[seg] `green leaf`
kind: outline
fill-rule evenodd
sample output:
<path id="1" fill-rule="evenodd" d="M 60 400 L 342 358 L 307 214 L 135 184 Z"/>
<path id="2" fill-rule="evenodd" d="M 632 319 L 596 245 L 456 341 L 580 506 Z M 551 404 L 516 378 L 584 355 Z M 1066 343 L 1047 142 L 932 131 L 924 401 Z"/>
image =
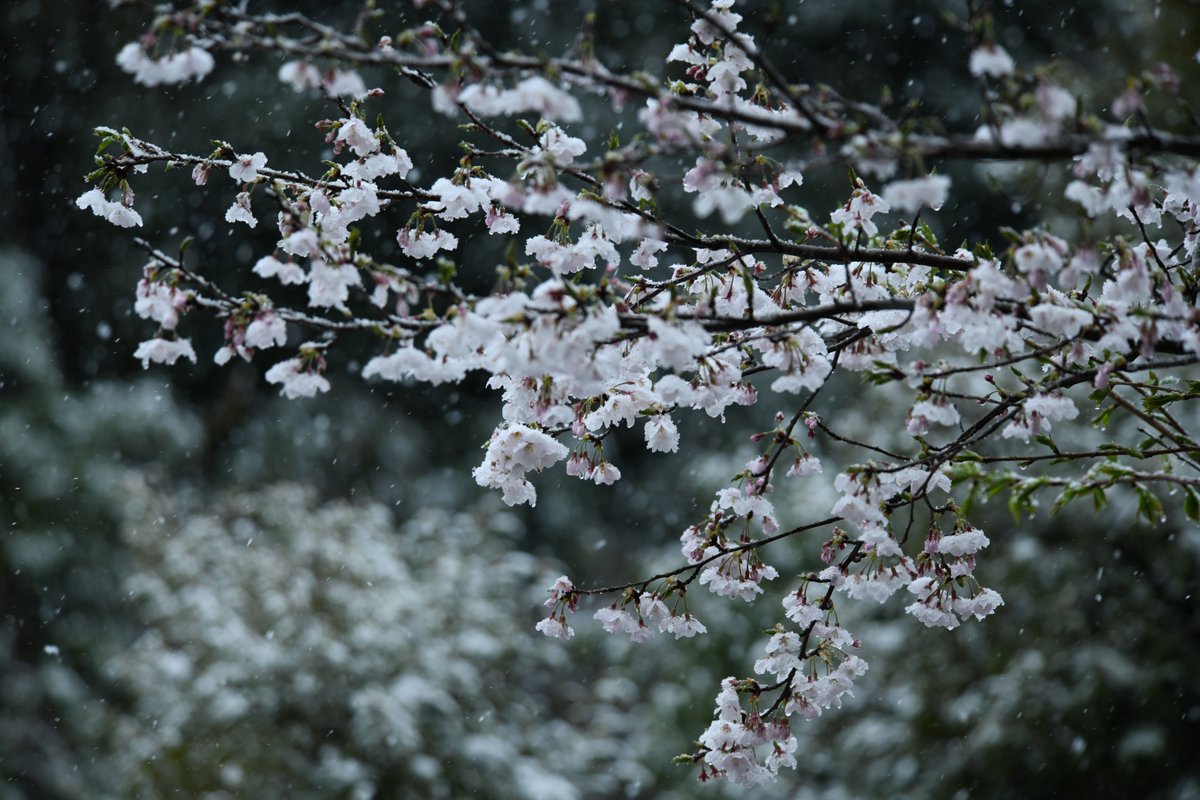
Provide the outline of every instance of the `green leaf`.
<path id="1" fill-rule="evenodd" d="M 1189 486 L 1186 490 L 1184 502 L 1184 511 L 1188 518 L 1196 522 L 1200 522 L 1200 498 Z"/>
<path id="2" fill-rule="evenodd" d="M 975 463 L 953 463 L 946 471 L 947 475 L 953 483 L 960 483 L 970 480 L 977 480 L 983 476 L 978 467 Z"/>
<path id="3" fill-rule="evenodd" d="M 1158 498 L 1154 493 L 1143 487 L 1138 488 L 1138 513 L 1146 518 L 1151 523 L 1156 525 L 1160 523 L 1164 516 L 1163 506 Z"/>
<path id="4" fill-rule="evenodd" d="M 960 504 L 960 510 L 963 516 L 969 516 L 974 508 L 976 498 L 978 495 L 978 483 L 972 487 L 971 490 Z"/>
<path id="5" fill-rule="evenodd" d="M 1021 521 L 1021 513 L 1023 505 L 1018 494 L 1014 493 L 1010 497 L 1008 505 L 1009 510 L 1013 517 L 1015 522 L 1019 524 Z"/>
<path id="6" fill-rule="evenodd" d="M 1056 454 L 1060 454 L 1060 451 L 1050 436 L 1045 434 L 1038 434 L 1034 436 L 1034 440 L 1047 447 Z"/>
<path id="7" fill-rule="evenodd" d="M 1149 412 L 1160 410 L 1169 404 L 1177 401 L 1183 399 L 1181 395 L 1162 393 L 1143 398 L 1142 403 L 1143 409 Z"/>
<path id="8" fill-rule="evenodd" d="M 1116 405 L 1111 405 L 1101 411 L 1093 420 L 1093 425 L 1102 429 L 1107 428 L 1116 409 Z"/>

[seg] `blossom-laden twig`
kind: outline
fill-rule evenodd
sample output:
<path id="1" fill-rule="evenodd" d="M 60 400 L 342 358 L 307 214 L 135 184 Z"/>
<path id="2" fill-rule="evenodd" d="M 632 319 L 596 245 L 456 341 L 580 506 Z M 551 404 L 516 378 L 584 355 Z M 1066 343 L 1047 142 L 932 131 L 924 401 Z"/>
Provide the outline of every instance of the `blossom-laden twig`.
<path id="1" fill-rule="evenodd" d="M 274 218 L 280 238 L 253 266 L 264 289 L 235 297 L 202 260 L 195 267 L 140 239 L 148 255 L 135 310 L 160 328 L 135 354 L 146 364 L 198 358 L 179 330 L 191 312 L 218 317 L 225 332 L 217 363 L 289 346 L 300 328 L 318 335 L 264 372 L 290 398 L 330 391 L 326 364 L 337 356 L 336 337 L 367 332 L 383 343 L 361 371 L 364 378 L 441 384 L 481 371 L 502 395 L 503 415 L 473 476 L 512 504 L 537 502 L 531 474 L 565 462 L 566 474 L 607 486 L 622 477 L 603 447 L 613 430 L 641 423 L 649 451 L 679 452 L 678 416 L 693 409 L 714 420 L 767 396 L 793 409 L 753 439 L 764 449 L 716 493 L 707 514 L 681 534 L 683 566 L 624 583 L 581 589 L 564 576 L 552 588 L 540 632 L 570 639 L 569 616 L 586 596 L 612 598 L 594 614 L 603 627 L 641 641 L 662 632 L 690 638 L 706 630 L 686 601 L 694 587 L 752 602 L 779 573 L 762 559 L 767 545 L 825 528 L 822 571 L 803 574 L 783 600 L 784 615 L 753 669 L 771 681 L 730 678 L 722 683 L 713 722 L 684 762 L 701 764 L 700 775 L 756 784 L 797 763 L 788 717 L 814 718 L 841 701 L 867 666 L 839 621 L 835 593 L 882 603 L 902 589 L 915 598 L 905 610 L 926 625 L 950 628 L 989 615 L 1004 601 L 975 578 L 976 556 L 991 540 L 968 520 L 975 499 L 1008 490 L 1014 515 L 1032 510 L 1038 491 L 1057 490 L 1056 507 L 1085 496 L 1101 505 L 1113 487 L 1130 486 L 1151 523 L 1165 513 L 1150 485 L 1169 484 L 1186 492 L 1185 512 L 1200 519 L 1200 448 L 1181 404 L 1200 398 L 1200 383 L 1178 377 L 1200 360 L 1200 138 L 1154 127 L 1139 108 L 1130 129 L 1084 114 L 1067 89 L 1018 70 L 979 14 L 965 26 L 974 47 L 965 66 L 985 96 L 984 126 L 948 134 L 788 77 L 744 28 L 733 0 L 676 0 L 691 20 L 688 36 L 667 54 L 668 80 L 611 72 L 586 45 L 560 58 L 507 53 L 489 42 L 456 1 L 439 0 L 437 20 L 375 40 L 368 13 L 352 35 L 299 14 L 258 14 L 212 2 L 159 12 L 149 35 L 121 51 L 118 63 L 146 86 L 203 78 L 216 67 L 211 52 L 284 58 L 278 77 L 297 91 L 324 91 L 337 115 L 317 123 L 337 159 L 320 175 L 274 169 L 266 152 L 241 153 L 220 140 L 209 156 L 181 153 L 105 127 L 90 189 L 77 203 L 121 228 L 142 226 L 131 186 L 152 164 L 187 166 L 199 188 L 228 178 L 236 195 L 224 219 L 233 228 Z M 944 249 L 922 217 L 937 214 L 952 194 L 951 180 L 924 167 L 950 159 L 1073 162 L 1065 197 L 1085 215 L 1112 223 L 1109 239 L 1071 243 L 1046 230 L 1010 231 L 1007 244 Z M 417 185 L 403 137 L 381 123 L 391 112 L 383 89 L 369 89 L 354 68 L 387 66 L 428 93 L 435 113 L 467 122 L 466 153 L 447 175 Z M 844 374 L 911 394 L 905 417 L 876 422 L 879 438 L 844 431 L 837 404 L 819 404 L 821 388 Z M 844 445 L 863 459 L 837 465 L 833 505 L 785 527 L 772 499 L 776 481 L 818 481 L 824 452 Z M 487 295 L 461 288 L 458 232 L 471 223 L 517 245 Z M 631 143 L 586 141 L 576 135 L 586 93 L 641 105 Z M 1102 429 L 1118 417 L 1133 422 L 1145 440 L 1061 449 L 1051 435 L 1079 416 L 1082 402 Z M 844 203 L 817 217 L 802 206 L 804 175 L 832 162 L 855 166 Z M 357 231 L 370 224 L 393 230 L 402 259 L 375 256 Z M 306 290 L 304 309 L 274 300 L 282 285 Z M 1054 474 L 1025 475 L 1003 466 L 1053 465 Z M 751 219 L 765 238 L 746 237 L 741 220 Z"/>

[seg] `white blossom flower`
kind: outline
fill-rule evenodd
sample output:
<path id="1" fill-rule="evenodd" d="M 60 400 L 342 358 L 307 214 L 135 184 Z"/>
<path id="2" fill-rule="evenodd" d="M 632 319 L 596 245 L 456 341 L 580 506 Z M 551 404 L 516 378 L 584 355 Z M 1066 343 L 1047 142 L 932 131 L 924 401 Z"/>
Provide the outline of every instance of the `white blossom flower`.
<path id="1" fill-rule="evenodd" d="M 318 257 L 322 254 L 320 240 L 316 231 L 310 228 L 304 228 L 288 234 L 278 242 L 278 247 L 288 254 L 299 257 Z"/>
<path id="2" fill-rule="evenodd" d="M 840 587 L 849 597 L 860 600 L 866 600 L 878 603 L 883 603 L 910 582 L 910 577 L 898 571 L 886 570 L 881 570 L 873 573 L 858 573 L 847 577 Z"/>
<path id="3" fill-rule="evenodd" d="M 1084 328 L 1092 324 L 1094 320 L 1093 314 L 1080 308 L 1044 302 L 1028 309 L 1031 320 L 1036 327 L 1050 334 L 1072 339 L 1078 336 Z M 1053 290 L 1047 299 L 1062 297 L 1062 302 L 1071 302 Z"/>
<path id="4" fill-rule="evenodd" d="M 364 157 L 376 152 L 380 146 L 380 142 L 374 131 L 369 128 L 362 120 L 356 117 L 342 120 L 335 141 L 348 145 L 353 152 L 360 157 Z"/>
<path id="5" fill-rule="evenodd" d="M 658 266 L 658 259 L 654 254 L 668 249 L 667 243 L 657 239 L 649 238 L 643 238 L 629 259 L 630 263 L 643 269 L 651 269 Z"/>
<path id="6" fill-rule="evenodd" d="M 291 86 L 296 93 L 320 87 L 321 83 L 321 75 L 318 69 L 311 64 L 303 61 L 290 61 L 285 63 L 279 68 L 277 76 L 280 81 Z"/>
<path id="7" fill-rule="evenodd" d="M 185 50 L 169 54 L 159 59 L 152 59 L 138 42 L 127 43 L 118 54 L 116 61 L 123 71 L 134 75 L 134 82 L 151 87 L 164 84 L 182 83 L 192 79 L 200 80 L 211 72 L 215 63 L 212 55 L 202 48 L 193 46 Z"/>
<path id="8" fill-rule="evenodd" d="M 789 477 L 805 477 L 822 473 L 823 468 L 820 460 L 816 457 L 809 454 L 805 454 L 797 458 L 785 474 Z"/>
<path id="9" fill-rule="evenodd" d="M 514 115 L 536 110 L 544 119 L 560 122 L 575 122 L 582 119 L 581 107 L 575 98 L 540 75 L 536 75 L 522 80 L 510 89 L 481 84 L 471 84 L 458 92 L 456 100 L 481 116 Z M 454 104 L 443 102 L 438 110 L 444 113 L 454 113 Z"/>
<path id="10" fill-rule="evenodd" d="M 229 168 L 229 175 L 236 181 L 243 184 L 255 181 L 258 176 L 258 170 L 264 168 L 267 162 L 267 157 L 261 152 L 257 152 L 251 155 L 238 155 Z"/>
<path id="11" fill-rule="evenodd" d="M 956 533 L 942 536 L 937 543 L 937 552 L 957 557 L 972 555 L 990 544 L 989 538 L 980 529 L 970 528 Z"/>
<path id="12" fill-rule="evenodd" d="M 601 461 L 592 471 L 591 478 L 596 484 L 603 485 L 611 485 L 621 478 L 620 470 L 614 465 L 605 461 Z"/>
<path id="13" fill-rule="evenodd" d="M 604 630 L 611 633 L 633 633 L 638 627 L 638 619 L 625 610 L 613 606 L 599 609 L 594 614 L 594 619 L 601 623 Z"/>
<path id="14" fill-rule="evenodd" d="M 937 424 L 943 426 L 954 426 L 959 424 L 961 418 L 956 407 L 950 401 L 938 402 L 931 400 L 920 400 L 914 404 L 909 413 L 906 423 L 906 428 L 911 435 L 923 435 L 928 432 L 931 424 Z"/>
<path id="15" fill-rule="evenodd" d="M 1077 100 L 1075 96 L 1061 86 L 1044 82 L 1039 84 L 1036 94 L 1038 105 L 1044 117 L 1052 122 L 1058 122 L 1074 116 L 1077 109 Z"/>
<path id="16" fill-rule="evenodd" d="M 156 321 L 166 330 L 174 330 L 178 323 L 180 312 L 186 307 L 189 301 L 188 293 L 160 280 L 152 280 L 148 277 L 144 277 L 137 286 L 134 310 L 139 317 Z"/>
<path id="17" fill-rule="evenodd" d="M 494 235 L 513 234 L 518 233 L 520 229 L 520 223 L 514 215 L 506 212 L 502 207 L 492 204 L 488 208 L 485 218 L 485 224 L 489 233 Z"/>
<path id="18" fill-rule="evenodd" d="M 560 638 L 564 640 L 569 640 L 574 636 L 575 632 L 562 618 L 551 615 L 537 623 L 535 629 L 549 637 Z"/>
<path id="19" fill-rule="evenodd" d="M 429 192 L 438 196 L 439 200 L 426 203 L 426 207 L 436 212 L 439 218 L 447 220 L 461 219 L 480 210 L 483 206 L 491 202 L 491 182 L 483 180 L 470 180 L 459 184 L 447 178 L 440 178 L 430 187 Z"/>
<path id="20" fill-rule="evenodd" d="M 378 152 L 345 165 L 341 167 L 342 175 L 355 181 L 374 181 L 379 178 L 394 175 L 403 178 L 414 168 L 410 158 L 405 150 L 398 148 L 393 148 L 391 153 Z"/>
<path id="21" fill-rule="evenodd" d="M 283 318 L 271 311 L 267 311 L 262 313 L 246 327 L 244 342 L 245 347 L 257 349 L 265 349 L 286 344 L 287 336 L 287 325 Z"/>
<path id="22" fill-rule="evenodd" d="M 1010 75 L 1014 72 L 1015 64 L 1010 55 L 1001 46 L 994 44 L 987 44 L 973 50 L 970 56 L 969 71 L 974 77 L 982 77 L 986 76 L 998 78 Z"/>
<path id="23" fill-rule="evenodd" d="M 679 434 L 675 424 L 669 416 L 663 415 L 655 415 L 646 420 L 644 434 L 648 449 L 654 452 L 677 452 L 679 443 Z"/>
<path id="24" fill-rule="evenodd" d="M 190 339 L 178 339 L 170 340 L 162 338 L 152 338 L 141 343 L 135 352 L 134 357 L 142 360 L 143 368 L 148 368 L 150 363 L 174 364 L 179 358 L 186 358 L 194 363 L 198 361 L 191 343 Z"/>
<path id="25" fill-rule="evenodd" d="M 965 619 L 973 615 L 976 619 L 981 620 L 993 613 L 998 607 L 1004 605 L 1004 601 L 1000 594 L 991 589 L 983 588 L 974 597 L 966 598 L 959 598 L 954 601 L 954 611 L 961 618 Z"/>
<path id="26" fill-rule="evenodd" d="M 672 633 L 676 638 L 691 638 L 698 634 L 703 634 L 707 632 L 707 628 L 695 617 L 689 613 L 681 615 L 674 615 L 668 618 L 665 622 L 664 632 Z"/>
<path id="27" fill-rule="evenodd" d="M 854 191 L 850 200 L 831 214 L 831 221 L 835 224 L 842 224 L 849 230 L 859 230 L 867 237 L 874 236 L 878 231 L 878 226 L 871 220 L 875 215 L 881 213 L 887 213 L 890 209 L 889 203 L 883 198 L 872 193 L 860 184 Z"/>
<path id="28" fill-rule="evenodd" d="M 950 186 L 950 178 L 940 174 L 909 180 L 895 181 L 884 187 L 882 197 L 893 209 L 913 214 L 923 208 L 929 208 L 935 211 L 940 210 L 947 197 Z"/>
<path id="29" fill-rule="evenodd" d="M 240 192 L 235 201 L 226 212 L 225 219 L 228 223 L 242 222 L 253 228 L 257 226 L 257 221 L 252 212 L 250 206 L 250 197 L 248 192 Z"/>
<path id="30" fill-rule="evenodd" d="M 348 96 L 358 98 L 367 94 L 367 87 L 359 74 L 352 70 L 334 70 L 325 75 L 322 79 L 322 85 L 329 94 L 336 96 Z"/>
<path id="31" fill-rule="evenodd" d="M 904 608 L 905 612 L 917 619 L 928 627 L 943 627 L 949 629 L 957 628 L 961 623 L 958 617 L 951 611 L 944 609 L 940 605 L 926 601 L 917 601 Z"/>
<path id="32" fill-rule="evenodd" d="M 533 487 L 524 477 L 524 472 L 539 471 L 567 457 L 570 451 L 563 445 L 541 431 L 523 424 L 510 424 L 493 432 L 482 464 L 473 470 L 473 475 L 477 483 L 486 487 L 503 489 L 503 500 L 508 506 L 527 502 L 532 505 L 536 503 L 536 492 Z"/>
<path id="33" fill-rule="evenodd" d="M 1021 272 L 1036 278 L 1039 276 L 1050 276 L 1057 274 L 1063 266 L 1063 252 L 1066 246 L 1059 240 L 1044 240 L 1023 245 L 1014 252 L 1014 263 Z M 1045 277 L 1041 277 L 1038 281 L 1041 286 L 1045 285 Z"/>
<path id="34" fill-rule="evenodd" d="M 301 358 L 294 358 L 277 363 L 266 372 L 265 377 L 268 383 L 281 385 L 281 394 L 290 399 L 302 397 L 312 397 L 330 390 L 330 383 L 316 371 L 305 370 Z"/>
<path id="35" fill-rule="evenodd" d="M 1026 399 L 1023 405 L 1027 414 L 1035 414 L 1046 420 L 1055 421 L 1075 419 L 1078 415 L 1078 408 L 1072 400 L 1064 394 L 1056 393 L 1049 394 L 1036 394 Z"/>
<path id="36" fill-rule="evenodd" d="M 314 261 L 311 267 L 308 291 L 309 305 L 315 307 L 344 309 L 351 287 L 362 288 L 360 272 L 351 264 L 332 265 L 322 261 Z"/>
<path id="37" fill-rule="evenodd" d="M 430 231 L 421 230 L 414 232 L 407 228 L 403 228 L 398 232 L 397 241 L 405 255 L 413 259 L 422 260 L 430 258 L 441 250 L 455 250 L 458 245 L 458 238 L 444 230 Z"/>
<path id="38" fill-rule="evenodd" d="M 141 226 L 143 222 L 141 217 L 135 210 L 120 203 L 108 201 L 101 189 L 92 189 L 77 198 L 76 205 L 81 209 L 91 209 L 94 214 L 119 227 L 128 227 Z"/>
<path id="39" fill-rule="evenodd" d="M 276 278 L 285 285 L 296 285 L 306 283 L 309 275 L 298 265 L 293 261 L 281 262 L 273 256 L 269 255 L 261 258 L 257 261 L 252 271 L 264 278 Z"/>

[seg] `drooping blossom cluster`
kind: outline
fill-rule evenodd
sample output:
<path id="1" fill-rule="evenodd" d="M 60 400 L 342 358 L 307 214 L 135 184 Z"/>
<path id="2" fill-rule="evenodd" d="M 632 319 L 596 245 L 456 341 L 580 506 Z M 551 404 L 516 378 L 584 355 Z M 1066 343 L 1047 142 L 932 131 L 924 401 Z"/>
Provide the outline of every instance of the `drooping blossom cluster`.
<path id="1" fill-rule="evenodd" d="M 499 56 L 471 29 L 449 37 L 430 24 L 377 43 L 332 37 L 327 52 L 354 46 L 358 61 L 390 64 L 429 90 L 431 108 L 464 124 L 474 141 L 448 175 L 417 181 L 401 133 L 370 121 L 390 111 L 385 93 L 350 71 L 287 51 L 278 77 L 292 88 L 354 98 L 318 124 L 334 160 L 321 179 L 268 167 L 271 157 L 222 143 L 209 155 L 178 154 L 111 128 L 97 132 L 121 154 L 102 156 L 79 205 L 120 226 L 141 225 L 127 180 L 152 162 L 190 166 L 197 187 L 227 173 L 230 227 L 273 220 L 279 239 L 253 265 L 264 291 L 233 298 L 179 260 L 151 247 L 135 311 L 160 327 L 136 352 L 145 364 L 197 357 L 179 328 L 196 308 L 223 320 L 225 345 L 212 356 L 217 364 L 287 348 L 301 327 L 317 333 L 263 370 L 288 398 L 331 391 L 327 370 L 339 334 L 370 331 L 383 342 L 360 372 L 368 380 L 443 384 L 479 371 L 501 398 L 501 418 L 473 475 L 510 505 L 537 503 L 536 473 L 554 468 L 604 487 L 623 478 L 603 446 L 614 430 L 639 426 L 648 451 L 672 455 L 688 448 L 676 420 L 691 411 L 720 422 L 764 397 L 790 408 L 752 438 L 762 451 L 715 494 L 706 515 L 681 533 L 683 566 L 652 579 L 588 590 L 560 577 L 537 629 L 551 637 L 571 639 L 568 616 L 587 595 L 608 596 L 593 616 L 605 629 L 641 642 L 661 632 L 688 638 L 706 630 L 686 605 L 689 585 L 749 603 L 783 585 L 785 614 L 753 668 L 774 682 L 727 679 L 696 755 L 702 774 L 757 784 L 796 762 L 788 717 L 814 719 L 848 694 L 867 666 L 834 613 L 836 594 L 882 603 L 906 589 L 909 615 L 934 628 L 990 616 L 1004 601 L 975 578 L 976 556 L 990 542 L 964 509 L 974 498 L 1008 489 L 1023 509 L 1040 488 L 1058 488 L 1061 502 L 1121 485 L 1192 484 L 1173 471 L 1195 448 L 1194 438 L 1161 409 L 1186 397 L 1175 383 L 1129 377 L 1194 366 L 1200 356 L 1197 249 L 1200 232 L 1200 168 L 1187 161 L 1139 157 L 1176 140 L 1082 117 L 1075 96 L 1044 78 L 1024 74 L 997 43 L 977 41 L 962 70 L 1011 102 L 993 104 L 984 126 L 951 138 L 939 129 L 901 133 L 882 110 L 802 91 L 781 78 L 729 0 L 694 7 L 689 37 L 670 51 L 662 85 L 615 75 L 595 62 Z M 1008 232 L 1008 243 L 943 248 L 923 220 L 951 208 L 952 179 L 924 167 L 936 158 L 1041 158 L 1059 148 L 1074 160 L 1063 196 L 1120 232 L 1072 243 L 1043 228 Z M 824 392 L 839 376 L 908 393 L 905 414 L 878 421 L 879 443 L 840 435 L 840 408 Z M 1139 450 L 1063 451 L 1051 437 L 1084 412 L 1081 403 L 1134 417 L 1155 433 Z M 469 263 L 469 235 L 480 230 L 512 240 L 494 292 L 478 297 L 453 281 L 453 266 Z M 627 146 L 587 140 L 579 94 L 587 91 L 633 107 L 642 134 Z M 824 566 L 794 583 L 763 559 L 772 543 L 818 528 L 832 529 L 819 554 Z M 842 199 L 820 213 L 808 212 L 810 154 L 835 155 L 855 167 Z M 827 487 L 825 460 L 837 499 L 804 520 L 772 500 L 779 476 Z M 1005 469 L 1037 445 L 1065 463 L 1100 463 L 1080 476 L 1026 478 Z M 353 233 L 365 225 L 383 226 L 400 251 L 376 254 Z M 270 299 L 276 284 L 307 287 L 307 309 L 289 308 Z M 1129 453 L 1168 459 L 1159 472 L 1110 463 Z M 198 30 L 222 31 L 231 21 L 217 11 L 195 19 Z M 268 21 L 238 17 L 239 36 L 256 37 Z M 140 43 L 120 57 L 136 66 Z M 683 220 L 662 209 L 691 208 Z M 859 453 L 837 461 L 842 444 Z"/>

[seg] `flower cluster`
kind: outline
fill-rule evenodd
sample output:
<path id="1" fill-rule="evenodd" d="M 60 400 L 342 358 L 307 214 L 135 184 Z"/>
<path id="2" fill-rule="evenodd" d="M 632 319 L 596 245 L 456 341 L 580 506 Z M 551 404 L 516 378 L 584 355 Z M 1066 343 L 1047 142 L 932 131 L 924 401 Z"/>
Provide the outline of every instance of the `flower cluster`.
<path id="1" fill-rule="evenodd" d="M 701 780 L 724 776 L 739 784 L 754 785 L 773 780 L 781 767 L 795 768 L 797 764 L 794 754 L 798 744 L 786 720 L 766 722 L 756 714 L 743 712 L 738 692 L 739 684 L 736 678 L 730 677 L 722 681 L 722 688 L 716 699 L 715 719 L 698 740 L 704 749 L 702 758 L 705 765 L 701 774 Z M 759 752 L 765 752 L 766 756 L 760 759 Z"/>
<path id="2" fill-rule="evenodd" d="M 130 42 L 117 55 L 117 64 L 126 72 L 132 75 L 135 82 L 150 87 L 159 85 L 183 83 L 193 79 L 201 80 L 213 70 L 215 62 L 211 54 L 203 48 L 192 46 L 183 51 L 170 53 L 156 59 L 151 57 L 139 42 Z"/>
<path id="3" fill-rule="evenodd" d="M 552 465 L 568 456 L 568 449 L 544 432 L 523 424 L 513 424 L 495 432 L 490 440 L 483 464 L 475 468 L 473 475 L 480 485 L 503 490 L 506 503 L 526 502 L 536 505 L 536 490 L 524 475 L 530 471 L 539 471 Z"/>
<path id="4" fill-rule="evenodd" d="M 143 221 L 140 215 L 131 207 L 125 203 L 109 201 L 101 189 L 93 189 L 86 192 L 76 200 L 77 207 L 81 209 L 90 209 L 94 214 L 119 227 L 128 227 L 141 226 Z"/>

